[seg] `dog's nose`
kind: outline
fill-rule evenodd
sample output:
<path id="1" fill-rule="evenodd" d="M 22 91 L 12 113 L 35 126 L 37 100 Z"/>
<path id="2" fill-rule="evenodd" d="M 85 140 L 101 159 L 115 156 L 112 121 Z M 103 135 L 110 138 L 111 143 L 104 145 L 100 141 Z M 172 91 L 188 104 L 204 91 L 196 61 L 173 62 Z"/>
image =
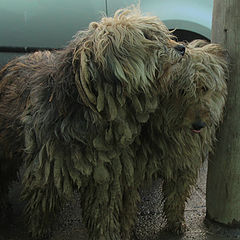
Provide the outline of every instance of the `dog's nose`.
<path id="1" fill-rule="evenodd" d="M 181 44 L 178 45 L 174 47 L 177 52 L 180 53 L 183 57 L 185 53 L 185 46 L 183 45 L 179 45 Z"/>
<path id="2" fill-rule="evenodd" d="M 192 130 L 195 132 L 200 132 L 200 130 L 206 126 L 206 123 L 202 121 L 197 121 L 193 123 L 192 126 Z"/>

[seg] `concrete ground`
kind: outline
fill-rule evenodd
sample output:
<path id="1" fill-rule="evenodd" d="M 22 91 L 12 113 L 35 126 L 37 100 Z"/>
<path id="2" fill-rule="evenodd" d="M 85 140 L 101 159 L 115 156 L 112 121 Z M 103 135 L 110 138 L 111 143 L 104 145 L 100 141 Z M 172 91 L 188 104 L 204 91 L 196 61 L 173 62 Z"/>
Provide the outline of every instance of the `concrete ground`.
<path id="1" fill-rule="evenodd" d="M 162 214 L 161 191 L 161 180 L 157 181 L 153 184 L 152 188 L 142 193 L 142 201 L 139 207 L 138 218 L 135 231 L 136 240 L 187 240 L 193 239 L 200 240 L 231 240 L 240 239 L 240 229 L 230 229 L 219 226 L 204 220 L 206 210 L 205 197 L 206 176 L 207 168 L 206 163 L 202 168 L 197 186 L 192 195 L 186 207 L 185 214 L 187 227 L 187 231 L 184 236 L 180 237 L 174 235 L 163 231 L 165 224 Z M 43 240 L 86 240 L 88 239 L 86 231 L 82 224 L 81 218 L 80 197 L 77 193 L 75 199 L 65 207 L 58 218 L 56 225 L 53 232 L 52 236 Z M 0 240 L 31 240 L 28 235 L 27 235 L 22 216 L 22 209 L 23 205 L 19 199 L 19 194 L 20 188 L 19 184 L 14 184 L 10 195 L 12 207 L 12 211 L 11 212 L 0 225 Z"/>

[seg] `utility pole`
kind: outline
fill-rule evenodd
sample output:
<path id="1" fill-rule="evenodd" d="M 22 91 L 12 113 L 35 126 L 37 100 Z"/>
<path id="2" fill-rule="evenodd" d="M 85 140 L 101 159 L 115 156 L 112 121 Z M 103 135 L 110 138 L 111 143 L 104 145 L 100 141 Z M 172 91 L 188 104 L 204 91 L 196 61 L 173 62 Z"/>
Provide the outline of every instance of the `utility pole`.
<path id="1" fill-rule="evenodd" d="M 212 43 L 219 43 L 228 50 L 230 57 L 230 75 L 228 85 L 228 94 L 223 123 L 220 128 L 217 135 L 218 140 L 215 147 L 213 156 L 210 156 L 209 161 L 207 185 L 207 218 L 226 225 L 236 227 L 240 227 L 240 0 L 214 0 L 212 27 Z"/>

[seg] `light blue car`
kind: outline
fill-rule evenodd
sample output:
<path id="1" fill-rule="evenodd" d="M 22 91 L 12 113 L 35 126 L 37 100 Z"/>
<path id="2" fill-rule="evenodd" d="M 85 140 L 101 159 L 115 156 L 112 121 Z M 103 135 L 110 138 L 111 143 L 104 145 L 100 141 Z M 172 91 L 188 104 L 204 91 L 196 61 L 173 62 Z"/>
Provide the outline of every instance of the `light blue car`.
<path id="1" fill-rule="evenodd" d="M 87 28 L 90 22 L 99 20 L 104 15 L 111 16 L 118 9 L 134 4 L 138 4 L 137 0 L 74 0 L 0 0 L 0 65 L 4 64 L 16 55 L 34 51 L 38 49 L 44 49 L 61 48 L 68 42 L 77 31 Z M 213 0 L 141 0 L 140 5 L 142 12 L 157 16 L 166 24 L 169 29 L 176 29 L 176 36 L 181 40 L 185 40 L 189 41 L 196 38 L 210 39 L 211 35 L 211 20 L 212 16 Z"/>

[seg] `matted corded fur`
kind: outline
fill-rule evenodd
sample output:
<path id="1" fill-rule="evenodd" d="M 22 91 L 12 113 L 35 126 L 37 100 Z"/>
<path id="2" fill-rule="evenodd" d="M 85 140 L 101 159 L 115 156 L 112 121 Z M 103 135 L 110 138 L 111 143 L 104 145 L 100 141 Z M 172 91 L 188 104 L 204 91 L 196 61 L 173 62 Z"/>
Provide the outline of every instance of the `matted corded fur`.
<path id="1" fill-rule="evenodd" d="M 163 178 L 164 213 L 167 221 L 167 228 L 171 231 L 179 233 L 185 232 L 184 214 L 185 204 L 196 182 L 199 170 L 203 162 L 207 157 L 209 152 L 213 151 L 213 144 L 215 140 L 215 133 L 217 128 L 221 122 L 227 94 L 227 82 L 228 74 L 227 53 L 217 44 L 210 44 L 201 40 L 195 40 L 187 45 L 185 56 L 181 62 L 181 70 L 172 75 L 171 84 L 168 96 L 160 96 L 158 109 L 153 113 L 143 129 L 139 141 L 140 145 L 137 151 L 138 164 L 136 170 L 139 180 L 142 176 L 141 182 L 151 181 L 153 176 Z"/>
<path id="2" fill-rule="evenodd" d="M 23 198 L 26 203 L 25 211 L 29 229 L 33 237 L 40 237 L 47 233 L 56 214 L 66 200 L 70 199 L 74 190 L 80 190 L 82 197 L 83 219 L 89 231 L 90 240 L 129 239 L 131 230 L 136 214 L 136 205 L 139 198 L 138 190 L 139 182 L 135 177 L 138 163 L 132 143 L 141 132 L 142 125 L 147 122 L 151 113 L 155 111 L 158 105 L 158 94 L 167 94 L 171 74 L 178 71 L 179 62 L 183 54 L 176 50 L 177 43 L 172 40 L 172 35 L 157 17 L 142 16 L 137 8 L 118 10 L 113 18 L 104 18 L 99 22 L 91 23 L 87 30 L 77 33 L 73 40 L 62 50 L 53 52 L 45 51 L 22 56 L 13 60 L 0 70 L 0 187 L 0 203 L 6 204 L 9 185 L 17 176 L 19 167 L 24 159 Z"/>

